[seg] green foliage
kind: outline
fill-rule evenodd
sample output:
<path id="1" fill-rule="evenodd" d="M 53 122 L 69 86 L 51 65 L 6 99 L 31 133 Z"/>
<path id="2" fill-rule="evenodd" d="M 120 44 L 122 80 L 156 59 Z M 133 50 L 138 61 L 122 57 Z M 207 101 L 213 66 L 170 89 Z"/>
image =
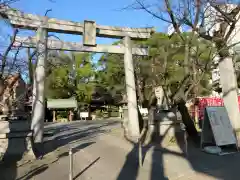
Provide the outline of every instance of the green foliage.
<path id="1" fill-rule="evenodd" d="M 185 92 L 186 99 L 191 98 L 195 95 L 208 95 L 210 88 L 209 82 L 210 76 L 210 68 L 212 57 L 215 51 L 210 42 L 198 38 L 195 34 L 189 33 L 183 33 L 181 37 L 176 34 L 170 37 L 163 33 L 155 33 L 149 40 L 140 42 L 134 41 L 134 46 L 150 46 L 149 52 L 150 56 L 144 57 L 133 56 L 134 61 L 135 75 L 138 98 L 141 104 L 145 103 L 149 105 L 151 97 L 154 95 L 153 91 L 156 86 L 163 86 L 167 90 L 171 92 L 176 92 L 181 88 L 183 92 Z M 70 76 L 72 70 L 71 59 L 67 54 L 59 53 L 54 58 L 55 67 L 51 69 L 49 78 L 48 79 L 48 96 L 55 98 L 68 98 L 74 95 L 76 95 L 78 101 L 85 103 L 90 103 L 94 94 L 99 98 L 99 96 L 117 99 L 124 94 L 126 94 L 124 64 L 123 55 L 119 55 L 106 53 L 102 56 L 95 67 L 92 62 L 92 55 L 88 53 L 77 53 L 73 54 L 76 65 L 76 73 L 75 80 L 77 84 L 76 87 L 73 80 Z M 181 87 L 184 77 L 188 74 L 189 78 L 187 83 L 185 86 Z M 114 43 L 115 45 L 121 43 L 121 41 Z M 195 91 L 191 90 L 195 86 Z"/>
<path id="2" fill-rule="evenodd" d="M 57 119 L 68 118 L 68 113 L 70 112 L 66 111 L 57 111 Z"/>
<path id="3" fill-rule="evenodd" d="M 198 90 L 196 95 L 205 95 L 209 93 L 210 67 L 212 60 L 213 55 L 216 50 L 213 48 L 211 43 L 205 40 L 200 39 L 195 35 L 191 33 L 183 33 L 181 37 L 179 35 L 175 34 L 170 38 L 164 34 L 155 34 L 152 38 L 147 41 L 147 43 L 151 48 L 150 55 L 152 56 L 153 72 L 155 80 L 155 85 L 162 85 L 168 89 L 170 88 L 171 92 L 176 92 L 180 88 L 184 78 L 187 74 L 191 77 L 188 83 L 182 90 L 185 92 L 189 91 L 189 89 L 194 87 Z M 188 95 L 187 93 L 185 99 L 191 98 L 194 94 L 191 89 Z M 194 81 L 194 72 L 196 78 Z M 195 86 L 191 87 L 192 84 L 195 84 Z M 186 62 L 186 57 L 187 59 L 187 65 Z"/>
<path id="4" fill-rule="evenodd" d="M 80 102 L 84 102 L 88 104 L 90 103 L 92 99 L 92 95 L 94 91 L 94 85 L 96 84 L 92 83 L 86 83 L 88 84 L 83 83 L 79 83 L 77 86 L 76 95 L 77 93 L 77 98 Z"/>
<path id="5" fill-rule="evenodd" d="M 110 117 L 119 117 L 119 112 L 117 111 L 113 111 L 113 109 L 110 113 Z"/>
<path id="6" fill-rule="evenodd" d="M 99 70 L 97 72 L 95 77 L 97 82 L 99 86 L 101 86 L 107 90 L 113 97 L 124 92 L 125 92 L 125 77 L 124 66 L 123 55 L 111 54 L 107 54 L 106 52 L 101 58 L 98 63 Z"/>
<path id="7" fill-rule="evenodd" d="M 92 96 L 94 90 L 95 84 L 93 80 L 95 74 L 94 67 L 92 63 L 92 56 L 91 54 L 83 53 L 77 53 L 79 54 L 74 54 L 74 58 L 76 63 L 76 77 L 77 87 L 76 91 L 77 99 L 82 102 L 89 103 L 90 103 Z"/>
<path id="8" fill-rule="evenodd" d="M 50 74 L 48 78 L 47 77 L 48 86 L 47 93 L 48 97 L 55 98 L 68 98 L 73 96 L 76 95 L 78 101 L 88 103 L 91 101 L 91 98 L 95 84 L 93 80 L 95 74 L 94 67 L 92 63 L 92 55 L 87 53 L 77 53 L 73 54 L 74 60 L 75 60 L 76 70 L 75 78 L 71 78 L 70 75 L 73 70 L 72 69 L 72 61 L 67 54 L 61 53 L 55 58 L 55 62 L 57 62 L 61 60 L 67 63 L 65 64 L 56 65 L 54 68 L 53 67 Z M 76 86 L 75 84 L 74 82 L 76 82 Z"/>
<path id="9" fill-rule="evenodd" d="M 47 64 L 47 76 L 46 83 L 47 87 L 46 92 L 47 98 L 67 98 L 71 97 L 72 90 L 73 88 L 73 84 L 70 79 L 69 75 L 71 68 L 70 66 L 71 58 L 66 54 L 63 52 L 51 51 L 48 55 Z"/>
<path id="10" fill-rule="evenodd" d="M 170 90 L 170 92 L 177 92 L 181 85 L 186 74 L 186 69 L 187 67 L 190 78 L 187 84 L 183 88 L 183 92 L 187 92 L 189 88 L 192 89 L 191 84 L 197 84 L 194 86 L 197 91 L 197 95 L 205 95 L 209 94 L 210 87 L 209 83 L 210 77 L 210 66 L 213 54 L 215 50 L 210 42 L 198 38 L 195 34 L 189 33 L 183 33 L 181 37 L 176 34 L 170 37 L 163 33 L 155 33 L 149 40 L 140 42 L 135 41 L 133 44 L 143 46 L 149 46 L 149 57 L 142 57 L 134 56 L 134 61 L 138 98 L 141 104 L 145 103 L 149 105 L 151 96 L 153 95 L 153 91 L 155 87 L 160 85 L 165 87 L 166 90 Z M 125 93 L 125 82 L 124 71 L 123 56 L 115 55 L 105 54 L 98 63 L 102 70 L 98 72 L 98 80 L 100 84 L 106 87 L 110 90 L 123 94 Z M 191 98 L 194 94 L 191 89 L 190 92 L 186 95 L 186 99 Z M 187 46 L 189 56 L 187 60 L 187 64 L 185 63 L 186 57 L 186 44 Z M 193 80 L 194 68 L 196 69 L 195 73 L 197 78 Z"/>
<path id="11" fill-rule="evenodd" d="M 71 97 L 72 94 L 71 93 L 73 89 L 73 85 L 70 80 L 69 77 L 69 67 L 67 66 L 60 66 L 62 67 L 57 67 L 53 69 L 51 73 L 47 79 L 47 94 L 48 98 L 67 98 Z"/>
<path id="12" fill-rule="evenodd" d="M 103 116 L 103 112 L 100 110 L 96 110 L 95 113 L 98 118 L 102 118 Z"/>

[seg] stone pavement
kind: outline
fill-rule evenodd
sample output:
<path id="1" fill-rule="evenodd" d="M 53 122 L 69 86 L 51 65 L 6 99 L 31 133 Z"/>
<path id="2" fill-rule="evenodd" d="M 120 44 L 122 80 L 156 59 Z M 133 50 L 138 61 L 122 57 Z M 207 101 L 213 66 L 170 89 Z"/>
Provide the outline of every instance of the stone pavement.
<path id="1" fill-rule="evenodd" d="M 29 179 L 40 180 L 68 180 L 69 164 L 68 150 L 69 146 L 73 147 L 74 155 L 74 180 L 86 180 L 90 179 L 95 180 L 197 180 L 210 180 L 214 179 L 235 180 L 239 180 L 240 170 L 239 171 L 240 159 L 240 154 L 236 154 L 221 156 L 212 155 L 201 152 L 199 148 L 189 145 L 188 157 L 181 150 L 182 145 L 178 146 L 177 144 L 164 148 L 160 148 L 158 145 L 143 148 L 144 154 L 144 162 L 142 167 L 139 167 L 138 160 L 138 147 L 126 141 L 122 138 L 122 132 L 118 126 L 110 127 L 114 129 L 111 132 L 107 131 L 103 126 L 96 130 L 96 126 L 91 126 L 90 128 L 82 127 L 80 135 L 78 131 L 74 133 L 75 130 L 69 126 L 60 131 L 60 135 L 57 141 L 63 141 L 66 143 L 61 147 L 54 151 L 58 154 L 58 161 L 52 156 L 48 157 L 44 160 L 39 161 L 40 165 L 31 166 L 32 171 L 22 176 L 18 176 L 18 180 L 25 180 Z M 63 131 L 69 132 L 63 136 Z M 71 136 L 72 140 L 68 140 Z M 73 138 L 74 135 L 78 138 Z M 1 175 L 0 176 L 0 180 L 2 180 Z"/>
<path id="2" fill-rule="evenodd" d="M 86 180 L 90 179 L 97 180 L 165 180 L 204 180 L 220 179 L 229 180 L 239 179 L 240 172 L 239 168 L 240 162 L 240 154 L 235 154 L 224 156 L 217 156 L 204 153 L 197 148 L 189 148 L 188 158 L 178 146 L 174 145 L 160 150 L 158 146 L 147 147 L 143 148 L 146 153 L 144 159 L 144 163 L 142 167 L 139 167 L 138 162 L 138 147 L 133 145 L 119 137 L 119 134 L 113 132 L 101 135 L 99 137 L 82 141 L 80 146 L 85 148 L 75 149 L 74 158 L 74 180 Z M 64 156 L 57 162 L 53 164 L 39 174 L 35 176 L 35 180 L 49 179 L 54 180 L 68 180 L 69 160 L 68 156 Z"/>

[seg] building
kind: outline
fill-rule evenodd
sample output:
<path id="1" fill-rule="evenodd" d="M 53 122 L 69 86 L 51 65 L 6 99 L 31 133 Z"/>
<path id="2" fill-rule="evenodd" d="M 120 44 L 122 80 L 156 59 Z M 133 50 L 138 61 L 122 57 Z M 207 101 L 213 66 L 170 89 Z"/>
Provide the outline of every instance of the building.
<path id="1" fill-rule="evenodd" d="M 0 110 L 2 114 L 6 114 L 10 112 L 12 113 L 21 114 L 24 112 L 25 112 L 25 106 L 22 104 L 25 104 L 25 99 L 27 91 L 26 90 L 26 84 L 24 80 L 22 78 L 20 74 L 21 73 L 15 73 L 17 74 L 7 76 L 4 81 L 5 87 L 3 87 L 3 93 L 0 100 L 1 106 L 0 105 Z"/>
<path id="2" fill-rule="evenodd" d="M 214 36 L 213 35 L 215 31 L 220 29 L 220 24 L 222 15 L 213 8 L 212 6 L 208 5 L 205 9 L 204 29 L 205 32 L 212 36 Z M 230 49 L 232 54 L 236 54 L 240 53 L 240 44 L 238 44 L 238 43 L 240 39 L 240 20 L 239 20 L 236 25 L 236 27 L 233 31 L 230 37 L 228 43 L 227 41 L 228 46 L 235 45 Z M 219 69 L 217 66 L 219 60 L 217 57 L 214 59 L 213 66 L 214 67 L 215 67 L 212 71 L 212 80 L 211 82 L 213 86 L 213 95 L 216 95 L 221 92 L 220 75 Z M 232 4 L 219 4 L 219 7 L 225 12 L 232 12 L 230 11 L 238 5 Z M 236 66 L 236 62 L 234 62 L 235 69 L 239 66 Z M 240 17 L 240 13 L 238 16 Z"/>

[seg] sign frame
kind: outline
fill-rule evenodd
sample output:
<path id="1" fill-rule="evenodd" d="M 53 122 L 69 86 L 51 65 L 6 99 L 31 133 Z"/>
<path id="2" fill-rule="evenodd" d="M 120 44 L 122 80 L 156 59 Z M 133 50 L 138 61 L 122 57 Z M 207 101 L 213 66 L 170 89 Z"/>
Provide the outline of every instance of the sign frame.
<path id="1" fill-rule="evenodd" d="M 201 146 L 200 144 L 202 150 L 208 145 L 212 146 L 216 146 L 222 149 L 222 152 L 219 153 L 219 155 L 224 155 L 238 152 L 238 145 L 236 136 L 234 132 L 229 118 L 227 114 L 227 112 L 224 106 L 210 106 L 205 108 L 204 113 L 204 118 L 202 123 L 201 144 Z M 222 117 L 220 112 L 218 111 L 223 111 L 224 121 L 222 121 Z M 225 131 L 224 133 L 222 132 Z"/>

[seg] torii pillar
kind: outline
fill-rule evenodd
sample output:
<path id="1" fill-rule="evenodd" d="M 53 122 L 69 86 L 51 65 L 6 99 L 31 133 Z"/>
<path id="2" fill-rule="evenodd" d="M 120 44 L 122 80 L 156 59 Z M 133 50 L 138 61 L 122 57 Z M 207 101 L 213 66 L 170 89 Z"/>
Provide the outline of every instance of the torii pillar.
<path id="1" fill-rule="evenodd" d="M 138 138 L 140 134 L 139 125 L 139 121 L 138 112 L 137 107 L 138 109 L 136 93 L 136 88 L 135 79 L 133 62 L 132 53 L 132 48 L 131 41 L 130 37 L 126 36 L 124 39 L 125 52 L 124 57 L 124 62 L 125 76 L 126 86 L 128 105 L 128 131 L 130 136 L 133 137 Z"/>
<path id="2" fill-rule="evenodd" d="M 39 144 L 37 143 L 41 144 L 43 141 L 44 122 L 45 114 L 45 76 L 46 78 L 45 70 L 47 54 L 47 29 L 41 27 L 39 28 L 38 28 L 36 37 L 37 39 L 37 58 L 36 67 L 34 75 L 33 95 L 32 112 L 32 119 L 31 128 L 33 132 L 33 139 L 34 143 Z"/>

